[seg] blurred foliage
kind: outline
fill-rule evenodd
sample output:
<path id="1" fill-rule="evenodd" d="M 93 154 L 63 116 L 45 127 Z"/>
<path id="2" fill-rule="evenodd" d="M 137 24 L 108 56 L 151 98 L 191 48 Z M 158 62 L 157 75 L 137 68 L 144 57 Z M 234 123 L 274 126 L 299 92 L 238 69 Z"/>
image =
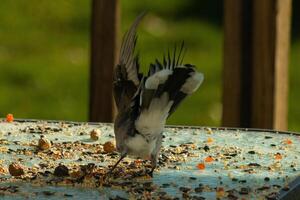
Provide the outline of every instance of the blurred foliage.
<path id="1" fill-rule="evenodd" d="M 9 0 L 2 0 L 0 10 L 0 36 L 1 40 L 0 49 L 0 115 L 4 116 L 8 113 L 13 113 L 18 118 L 60 119 L 65 120 L 86 121 L 88 116 L 89 52 L 89 33 L 91 2 L 80 0 L 48 1 L 44 0 L 20 0 L 16 2 Z M 161 58 L 164 52 L 185 40 L 187 50 L 185 61 L 196 65 L 198 69 L 205 74 L 205 81 L 197 93 L 187 99 L 167 123 L 174 124 L 205 125 L 214 126 L 220 125 L 221 115 L 221 80 L 223 35 L 222 30 L 223 0 L 212 0 L 199 1 L 195 0 L 185 1 L 180 0 L 144 1 L 121 0 L 121 30 L 120 37 L 128 28 L 133 20 L 141 12 L 147 9 L 148 13 L 139 29 L 139 39 L 137 48 L 140 53 L 143 72 L 155 58 Z M 298 32 L 293 30 L 293 41 L 291 49 L 290 76 L 289 124 L 291 130 L 300 130 L 300 125 L 297 121 L 300 117 L 300 107 L 296 105 L 300 99 L 300 93 L 296 91 L 300 80 L 296 77 L 300 70 L 295 66 L 299 65 L 300 41 L 296 36 Z M 298 16 L 294 11 L 293 19 Z"/>
<path id="2" fill-rule="evenodd" d="M 89 49 L 89 33 L 90 3 L 83 1 L 57 1 L 35 0 L 21 0 L 17 2 L 8 0 L 2 0 L 0 10 L 0 36 L 1 40 L 0 51 L 0 65 L 1 69 L 0 78 L 0 108 L 1 116 L 5 116 L 6 113 L 14 113 L 17 118 L 24 118 L 62 119 L 77 120 L 87 120 L 88 61 Z"/>

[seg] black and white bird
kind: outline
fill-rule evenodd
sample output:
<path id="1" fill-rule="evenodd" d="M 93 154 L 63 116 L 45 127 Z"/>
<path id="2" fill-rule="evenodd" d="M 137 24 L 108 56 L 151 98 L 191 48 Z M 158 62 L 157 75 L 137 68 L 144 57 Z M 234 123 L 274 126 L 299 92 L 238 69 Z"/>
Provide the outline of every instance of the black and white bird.
<path id="1" fill-rule="evenodd" d="M 137 40 L 136 29 L 144 14 L 140 14 L 136 19 L 129 30 L 124 36 L 121 47 L 119 61 L 114 70 L 114 96 L 118 111 L 114 124 L 114 128 L 117 150 L 120 152 L 121 156 L 117 163 L 111 168 L 110 172 L 112 172 L 122 159 L 128 155 L 146 159 L 150 158 L 152 167 L 150 173 L 151 177 L 156 166 L 162 142 L 162 135 L 167 118 L 174 112 L 183 99 L 196 91 L 201 84 L 204 78 L 203 74 L 196 71 L 194 66 L 190 64 L 183 64 L 183 57 L 184 44 L 181 45 L 177 54 L 176 46 L 171 56 L 169 51 L 167 55 L 163 57 L 162 61 L 155 60 L 154 64 L 150 64 L 148 75 L 144 77 L 139 71 L 139 59 L 135 52 L 135 49 Z"/>

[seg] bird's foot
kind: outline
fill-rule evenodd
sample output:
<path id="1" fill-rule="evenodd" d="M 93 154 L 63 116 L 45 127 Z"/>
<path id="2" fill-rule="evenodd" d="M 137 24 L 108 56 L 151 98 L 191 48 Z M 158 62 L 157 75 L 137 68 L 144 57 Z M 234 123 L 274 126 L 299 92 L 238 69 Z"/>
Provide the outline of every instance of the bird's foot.
<path id="1" fill-rule="evenodd" d="M 151 170 L 147 172 L 147 176 L 148 174 L 152 179 L 153 177 L 153 173 L 155 169 L 156 168 L 151 168 Z"/>
<path id="2" fill-rule="evenodd" d="M 152 179 L 153 177 L 153 171 L 151 170 L 148 174 Z"/>

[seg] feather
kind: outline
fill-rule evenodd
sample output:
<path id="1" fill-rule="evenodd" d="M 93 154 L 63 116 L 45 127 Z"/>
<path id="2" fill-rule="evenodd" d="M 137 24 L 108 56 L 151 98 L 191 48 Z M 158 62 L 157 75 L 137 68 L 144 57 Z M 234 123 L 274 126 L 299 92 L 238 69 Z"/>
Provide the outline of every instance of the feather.
<path id="1" fill-rule="evenodd" d="M 181 45 L 177 59 L 176 64 L 176 66 L 181 65 L 182 65 L 182 62 L 184 61 L 179 62 L 182 52 L 184 48 L 184 40 L 181 44 Z M 184 56 L 183 54 L 183 56 L 182 59 Z"/>
<path id="2" fill-rule="evenodd" d="M 170 101 L 167 93 L 162 94 L 159 98 L 154 98 L 152 99 L 148 109 L 145 109 L 141 110 L 140 114 L 136 121 L 135 122 L 135 126 L 138 131 L 144 135 L 148 137 L 149 137 L 161 134 L 167 119 L 169 111 L 173 103 L 174 102 Z"/>
<path id="3" fill-rule="evenodd" d="M 172 102 L 171 106 L 169 107 L 167 112 L 169 117 L 172 114 L 185 97 L 191 94 L 196 91 L 201 84 L 203 80 L 203 74 L 196 72 L 194 66 L 189 64 L 182 65 L 182 61 L 184 56 L 184 42 L 182 42 L 178 53 L 175 45 L 172 57 L 170 51 L 167 52 L 167 57 L 163 55 L 163 64 L 156 59 L 155 64 L 151 64 L 148 74 L 148 77 L 145 78 L 145 84 L 141 89 L 142 91 L 140 97 L 140 111 L 142 114 L 144 110 L 149 110 L 153 109 L 152 105 L 152 101 L 156 101 L 164 95 L 164 100 L 167 99 L 167 102 Z M 162 102 L 161 105 L 166 106 L 169 104 Z M 165 112 L 161 112 L 161 115 L 165 116 Z M 151 121 L 150 116 L 148 121 Z"/>
<path id="4" fill-rule="evenodd" d="M 119 64 L 117 65 L 121 66 L 126 69 L 126 73 L 127 73 L 126 79 L 133 81 L 136 86 L 138 86 L 140 80 L 138 76 L 139 67 L 138 56 L 135 56 L 134 53 L 137 41 L 136 29 L 144 15 L 145 15 L 145 12 L 138 16 L 131 26 L 131 27 L 128 32 L 125 33 L 121 46 L 119 62 Z"/>
<path id="5" fill-rule="evenodd" d="M 126 109 L 140 84 L 140 81 L 143 75 L 139 73 L 139 56 L 135 54 L 135 49 L 137 41 L 136 29 L 141 20 L 145 16 L 145 12 L 138 16 L 124 36 L 121 46 L 119 62 L 118 63 L 114 70 L 114 81 L 113 85 L 114 87 L 114 96 L 115 100 L 118 110 Z"/>

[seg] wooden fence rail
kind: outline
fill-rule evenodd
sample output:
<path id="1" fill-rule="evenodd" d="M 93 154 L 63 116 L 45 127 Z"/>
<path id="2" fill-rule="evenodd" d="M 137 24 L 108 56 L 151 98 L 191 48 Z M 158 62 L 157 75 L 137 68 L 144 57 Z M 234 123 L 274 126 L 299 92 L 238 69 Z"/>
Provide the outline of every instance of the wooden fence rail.
<path id="1" fill-rule="evenodd" d="M 112 88 L 113 72 L 113 68 L 116 62 L 118 50 L 117 49 L 117 42 L 119 23 L 119 0 L 92 0 L 92 13 L 91 36 L 91 57 L 90 80 L 90 97 L 89 120 L 91 121 L 112 122 L 114 114 Z"/>

